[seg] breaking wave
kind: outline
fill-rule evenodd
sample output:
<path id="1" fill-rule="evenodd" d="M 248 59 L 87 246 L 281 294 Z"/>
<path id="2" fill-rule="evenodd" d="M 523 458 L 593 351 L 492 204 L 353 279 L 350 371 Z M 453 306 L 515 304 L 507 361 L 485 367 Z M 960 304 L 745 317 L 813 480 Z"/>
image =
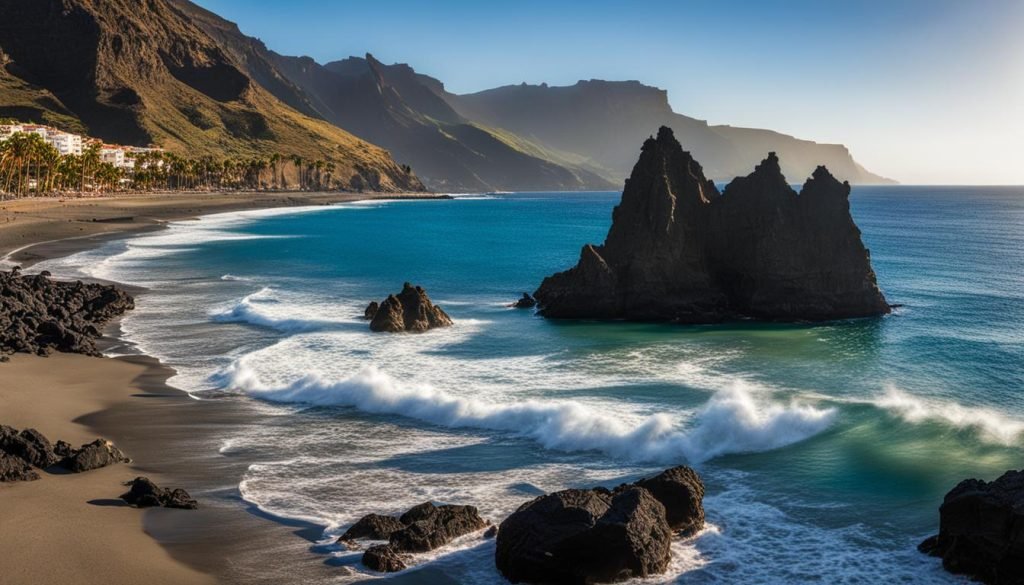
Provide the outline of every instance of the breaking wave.
<path id="1" fill-rule="evenodd" d="M 834 419 L 836 411 L 793 402 L 786 404 L 757 399 L 740 386 L 719 391 L 698 411 L 677 414 L 659 413 L 644 417 L 630 416 L 597 406 L 573 402 L 534 399 L 515 402 L 495 402 L 454 395 L 427 385 L 405 385 L 374 366 L 367 366 L 345 380 L 333 381 L 311 374 L 279 387 L 263 385 L 256 372 L 240 360 L 223 373 L 222 380 L 228 387 L 241 390 L 254 397 L 274 402 L 353 407 L 373 414 L 394 414 L 449 428 L 473 428 L 512 433 L 534 440 L 546 448 L 564 451 L 599 451 L 618 459 L 637 462 L 673 463 L 683 459 L 691 463 L 699 463 L 724 454 L 773 450 L 804 440 L 827 429 Z"/>
<path id="2" fill-rule="evenodd" d="M 270 328 L 285 333 L 298 333 L 318 330 L 333 326 L 338 326 L 339 322 L 313 318 L 294 317 L 297 311 L 296 307 L 282 303 L 271 287 L 266 287 L 245 297 L 230 307 L 211 313 L 212 319 L 217 322 L 242 323 Z"/>
<path id="3" fill-rule="evenodd" d="M 974 429 L 982 439 L 994 443 L 1009 446 L 1018 445 L 1024 433 L 1024 421 L 1012 418 L 988 408 L 964 406 L 955 402 L 917 397 L 903 391 L 893 386 L 889 386 L 883 395 L 871 401 L 874 406 L 885 410 L 908 422 L 916 424 L 927 422 L 935 422 L 949 425 L 959 429 Z"/>

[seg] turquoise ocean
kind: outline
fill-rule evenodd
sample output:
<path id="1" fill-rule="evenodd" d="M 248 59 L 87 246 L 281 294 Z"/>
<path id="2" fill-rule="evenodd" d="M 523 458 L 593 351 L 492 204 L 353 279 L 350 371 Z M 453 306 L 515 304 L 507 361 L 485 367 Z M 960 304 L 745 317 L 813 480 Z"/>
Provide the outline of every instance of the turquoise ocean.
<path id="1" fill-rule="evenodd" d="M 228 396 L 256 405 L 253 424 L 223 435 L 219 456 L 259 455 L 237 483 L 241 498 L 270 515 L 323 527 L 316 553 L 351 569 L 339 581 L 374 578 L 358 566 L 359 555 L 327 544 L 364 513 L 397 513 L 423 501 L 474 505 L 495 522 L 538 494 L 568 487 L 618 484 L 678 464 L 693 465 L 707 482 L 707 529 L 675 546 L 670 574 L 650 582 L 723 583 L 956 583 L 937 562 L 916 552 L 915 545 L 936 530 L 942 496 L 964 477 L 994 478 L 1007 469 L 1024 467 L 1024 188 L 855 187 L 850 203 L 887 300 L 903 306 L 885 318 L 821 324 L 732 324 L 705 326 L 550 321 L 506 306 L 549 274 L 574 266 L 583 243 L 603 241 L 619 193 L 536 193 L 460 196 L 453 200 L 389 201 L 205 216 L 38 266 L 64 276 L 88 276 L 148 287 L 122 325 L 126 340 L 178 370 L 170 383 L 200 399 Z M 419 335 L 374 335 L 360 317 L 366 304 L 399 290 L 405 280 L 422 285 L 457 325 Z M 417 559 L 419 568 L 393 578 L 399 583 L 492 583 L 500 580 L 492 565 L 493 542 L 471 538 Z"/>

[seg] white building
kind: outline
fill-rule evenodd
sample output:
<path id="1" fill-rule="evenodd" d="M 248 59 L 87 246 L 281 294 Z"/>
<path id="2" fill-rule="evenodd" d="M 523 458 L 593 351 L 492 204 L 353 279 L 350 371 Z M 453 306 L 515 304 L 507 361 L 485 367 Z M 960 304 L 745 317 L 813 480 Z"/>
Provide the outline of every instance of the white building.
<path id="1" fill-rule="evenodd" d="M 133 151 L 132 147 L 103 144 L 100 149 L 100 160 L 105 163 L 109 163 L 118 168 L 129 169 L 135 169 L 135 161 L 134 156 L 128 156 L 129 152 Z"/>
<path id="2" fill-rule="evenodd" d="M 55 130 L 51 130 L 46 137 L 47 142 L 57 150 L 63 156 L 72 155 L 82 155 L 82 138 L 80 135 L 72 134 Z"/>
<path id="3" fill-rule="evenodd" d="M 101 162 L 111 164 L 116 167 L 120 168 L 124 168 L 126 159 L 124 150 L 121 148 L 116 146 L 103 144 L 101 147 L 99 153 Z"/>
<path id="4" fill-rule="evenodd" d="M 0 143 L 6 140 L 16 133 L 23 131 L 23 125 L 19 124 L 5 124 L 0 126 Z"/>
<path id="5" fill-rule="evenodd" d="M 37 134 L 45 140 L 47 138 L 50 129 L 48 127 L 40 125 L 22 125 L 21 132 L 28 133 L 33 133 Z"/>

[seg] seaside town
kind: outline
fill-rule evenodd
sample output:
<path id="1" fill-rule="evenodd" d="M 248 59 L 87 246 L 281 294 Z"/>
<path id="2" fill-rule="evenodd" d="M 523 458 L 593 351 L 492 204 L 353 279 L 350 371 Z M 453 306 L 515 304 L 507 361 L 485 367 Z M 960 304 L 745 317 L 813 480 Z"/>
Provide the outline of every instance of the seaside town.
<path id="1" fill-rule="evenodd" d="M 61 130 L 51 126 L 0 119 L 0 200 L 41 196 L 89 196 L 114 192 L 268 190 L 327 190 L 337 186 L 335 164 L 329 161 L 275 153 L 265 157 L 230 157 L 221 159 L 210 156 L 187 158 L 154 146 L 144 147 L 109 144 L 98 139 Z"/>
<path id="2" fill-rule="evenodd" d="M 73 191 L 102 191 L 126 188 L 132 183 L 136 169 L 161 168 L 164 164 L 162 149 L 107 144 L 100 140 L 61 130 L 51 126 L 5 120 L 0 126 L 0 195 L 21 196 Z"/>

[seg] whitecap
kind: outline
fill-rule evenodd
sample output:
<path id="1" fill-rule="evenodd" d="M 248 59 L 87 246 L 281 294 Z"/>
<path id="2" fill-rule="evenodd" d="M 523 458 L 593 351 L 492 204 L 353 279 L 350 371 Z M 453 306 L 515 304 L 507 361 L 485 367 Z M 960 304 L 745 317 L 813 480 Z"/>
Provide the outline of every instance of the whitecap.
<path id="1" fill-rule="evenodd" d="M 639 417 L 580 402 L 531 399 L 503 402 L 454 395 L 427 384 L 404 384 L 376 367 L 367 365 L 345 380 L 327 380 L 316 374 L 309 374 L 284 385 L 265 385 L 257 374 L 242 358 L 221 374 L 228 387 L 241 390 L 256 398 L 275 402 L 354 407 L 367 413 L 399 415 L 447 428 L 473 428 L 511 433 L 532 439 L 546 448 L 563 451 L 599 451 L 618 459 L 639 462 L 673 463 L 682 460 L 699 463 L 724 454 L 772 450 L 798 442 L 821 432 L 830 426 L 836 411 L 796 402 L 782 403 L 756 398 L 741 385 L 716 392 L 704 407 L 695 412 L 660 413 Z"/>
<path id="2" fill-rule="evenodd" d="M 946 424 L 958 429 L 971 429 L 977 431 L 982 439 L 992 443 L 1010 446 L 1019 445 L 1021 437 L 1024 432 L 1024 421 L 1009 417 L 990 408 L 965 406 L 955 402 L 915 396 L 890 385 L 881 396 L 869 401 L 873 405 L 889 412 L 910 423 L 936 422 Z"/>
<path id="3" fill-rule="evenodd" d="M 244 297 L 235 303 L 210 312 L 211 319 L 217 322 L 240 323 L 270 328 L 283 333 L 297 333 L 313 331 L 339 326 L 354 319 L 324 319 L 318 316 L 326 313 L 347 314 L 355 315 L 355 310 L 347 306 L 335 307 L 325 306 L 311 302 L 305 299 L 292 303 L 283 301 L 272 287 L 264 287 L 258 291 Z"/>

